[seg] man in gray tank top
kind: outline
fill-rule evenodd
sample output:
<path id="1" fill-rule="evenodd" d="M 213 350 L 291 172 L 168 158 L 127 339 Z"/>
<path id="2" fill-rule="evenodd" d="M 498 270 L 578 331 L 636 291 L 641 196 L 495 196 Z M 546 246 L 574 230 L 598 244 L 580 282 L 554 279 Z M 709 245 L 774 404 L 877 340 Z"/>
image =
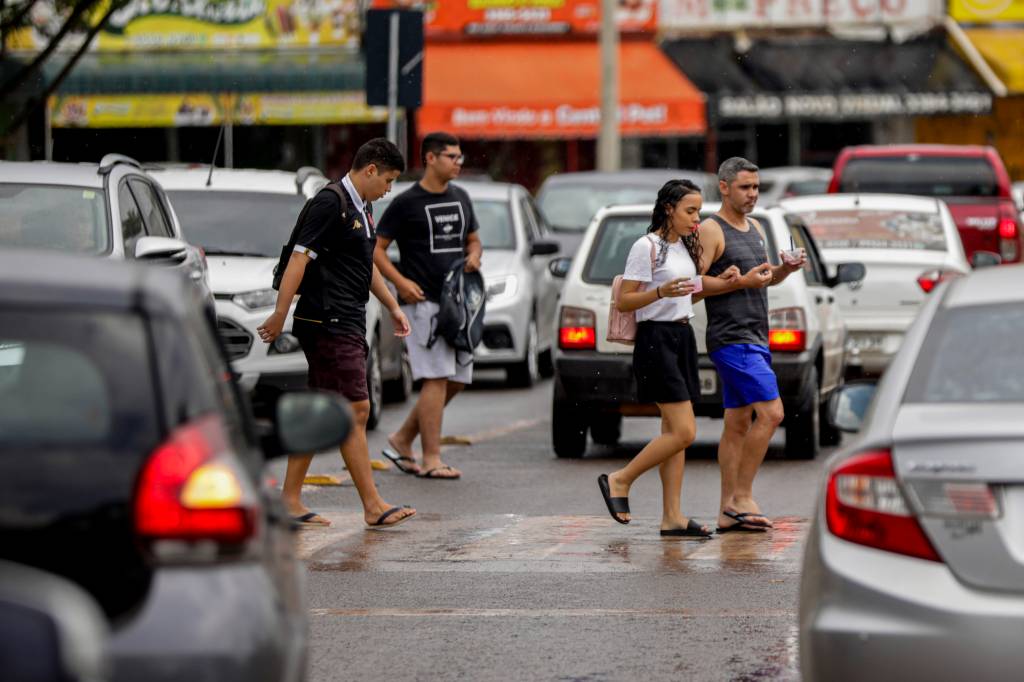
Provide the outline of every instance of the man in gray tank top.
<path id="1" fill-rule="evenodd" d="M 734 265 L 743 273 L 759 273 L 762 279 L 753 286 L 747 285 L 725 294 L 704 299 L 708 318 L 706 341 L 709 355 L 716 366 L 722 384 L 724 415 L 724 428 L 718 451 L 721 476 L 721 496 L 718 532 L 741 531 L 763 532 L 773 526 L 753 499 L 753 481 L 766 454 L 770 439 L 783 420 L 784 412 L 771 362 L 768 339 L 768 301 L 766 287 L 776 284 L 803 267 L 804 259 L 775 267 L 768 264 L 765 233 L 758 221 L 748 218 L 757 201 L 759 188 L 758 167 L 744 158 L 733 157 L 722 163 L 718 175 L 723 204 L 718 213 L 702 222 L 699 231 L 703 252 L 702 271 L 715 277 Z"/>

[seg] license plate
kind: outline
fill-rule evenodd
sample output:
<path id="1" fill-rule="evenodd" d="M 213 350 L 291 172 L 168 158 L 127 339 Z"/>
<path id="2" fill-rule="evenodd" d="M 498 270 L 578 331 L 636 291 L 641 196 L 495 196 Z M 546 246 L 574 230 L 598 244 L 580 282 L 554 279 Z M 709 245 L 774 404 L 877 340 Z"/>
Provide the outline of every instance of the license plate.
<path id="1" fill-rule="evenodd" d="M 714 395 L 717 391 L 717 374 L 715 370 L 707 369 L 699 369 L 700 391 L 702 395 Z"/>
<path id="2" fill-rule="evenodd" d="M 865 335 L 852 335 L 849 339 L 847 345 L 848 350 L 869 351 L 879 351 L 884 348 L 886 339 L 885 335 L 879 334 L 867 334 Z"/>

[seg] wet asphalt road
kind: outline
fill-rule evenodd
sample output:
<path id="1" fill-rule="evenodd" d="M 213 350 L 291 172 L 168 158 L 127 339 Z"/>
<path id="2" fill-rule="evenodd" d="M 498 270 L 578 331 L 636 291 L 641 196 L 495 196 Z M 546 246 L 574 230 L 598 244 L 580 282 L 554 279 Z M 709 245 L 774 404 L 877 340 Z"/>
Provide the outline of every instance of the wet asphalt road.
<path id="1" fill-rule="evenodd" d="M 391 531 L 365 531 L 354 487 L 306 487 L 305 502 L 333 522 L 332 528 L 300 531 L 298 547 L 308 566 L 307 594 L 311 625 L 310 680 L 798 680 L 795 627 L 801 549 L 825 457 L 809 462 L 783 461 L 773 449 L 759 477 L 755 493 L 778 526 L 771 534 L 718 536 L 709 541 L 660 539 L 660 484 L 655 470 L 640 478 L 631 495 L 634 523 L 622 527 L 607 515 L 595 479 L 638 451 L 658 427 L 655 419 L 627 419 L 619 448 L 592 446 L 583 460 L 558 460 L 549 448 L 550 380 L 528 390 L 506 390 L 499 381 L 478 375 L 476 387 L 457 398 L 445 416 L 444 434 L 470 436 L 473 445 L 446 447 L 444 459 L 465 472 L 459 482 L 421 480 L 392 470 L 376 472 L 377 483 L 388 502 L 415 505 L 419 517 Z M 699 419 L 697 445 L 690 450 L 683 495 L 683 512 L 712 525 L 717 511 L 719 481 L 715 454 L 719 422 Z M 401 420 L 411 403 L 388 406 L 381 426 L 370 434 L 371 455 L 377 457 L 386 436 Z M 316 458 L 312 472 L 342 474 L 341 457 L 329 453 Z"/>

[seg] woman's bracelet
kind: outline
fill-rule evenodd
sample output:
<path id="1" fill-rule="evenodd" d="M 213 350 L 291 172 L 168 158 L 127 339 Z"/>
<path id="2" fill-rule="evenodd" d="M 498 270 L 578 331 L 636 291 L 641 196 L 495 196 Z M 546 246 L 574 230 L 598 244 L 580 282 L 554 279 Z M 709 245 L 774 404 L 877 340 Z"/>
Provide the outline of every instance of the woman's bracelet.
<path id="1" fill-rule="evenodd" d="M 662 297 L 662 295 L 660 291 L 660 284 L 656 289 L 657 299 L 661 299 Z"/>

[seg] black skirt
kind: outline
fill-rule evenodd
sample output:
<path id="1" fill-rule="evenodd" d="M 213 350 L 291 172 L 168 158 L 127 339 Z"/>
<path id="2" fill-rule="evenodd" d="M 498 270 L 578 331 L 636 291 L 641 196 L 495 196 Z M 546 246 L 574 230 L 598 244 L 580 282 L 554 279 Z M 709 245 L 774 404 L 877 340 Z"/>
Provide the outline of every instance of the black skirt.
<path id="1" fill-rule="evenodd" d="M 639 403 L 666 403 L 699 400 L 700 386 L 698 367 L 698 357 L 695 336 L 689 323 L 677 322 L 644 321 L 638 323 L 633 352 L 633 370 L 637 385 L 637 394 Z"/>

